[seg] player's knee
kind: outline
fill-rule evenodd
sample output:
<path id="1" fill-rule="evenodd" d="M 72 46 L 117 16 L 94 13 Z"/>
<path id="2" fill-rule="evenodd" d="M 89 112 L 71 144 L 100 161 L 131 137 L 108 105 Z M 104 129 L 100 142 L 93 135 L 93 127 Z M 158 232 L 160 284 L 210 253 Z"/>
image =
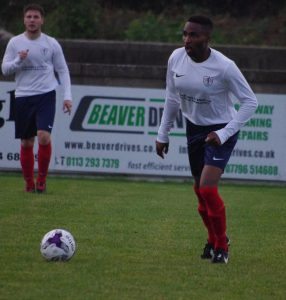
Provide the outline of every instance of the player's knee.
<path id="1" fill-rule="evenodd" d="M 31 139 L 21 139 L 21 146 L 24 148 L 30 148 L 34 146 L 34 138 L 29 138 Z"/>
<path id="2" fill-rule="evenodd" d="M 50 143 L 51 142 L 50 133 L 46 131 L 39 130 L 37 134 L 39 144 L 44 145 L 46 145 Z"/>
<path id="3" fill-rule="evenodd" d="M 203 199 L 205 200 L 207 209 L 210 216 L 216 216 L 220 214 L 220 213 L 224 208 L 224 203 L 222 199 L 218 193 L 217 187 L 203 187 L 199 189 L 199 191 Z"/>

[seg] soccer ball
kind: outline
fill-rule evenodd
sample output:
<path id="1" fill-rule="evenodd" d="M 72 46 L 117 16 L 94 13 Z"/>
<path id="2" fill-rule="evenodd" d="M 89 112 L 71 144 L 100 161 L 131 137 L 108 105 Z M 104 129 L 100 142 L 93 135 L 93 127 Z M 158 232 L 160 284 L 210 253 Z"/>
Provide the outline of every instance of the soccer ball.
<path id="1" fill-rule="evenodd" d="M 74 238 L 71 233 L 66 230 L 62 229 L 54 229 L 45 234 L 40 244 L 40 251 L 43 257 L 48 261 L 67 261 L 71 259 L 75 252 L 76 248 L 76 244 Z"/>

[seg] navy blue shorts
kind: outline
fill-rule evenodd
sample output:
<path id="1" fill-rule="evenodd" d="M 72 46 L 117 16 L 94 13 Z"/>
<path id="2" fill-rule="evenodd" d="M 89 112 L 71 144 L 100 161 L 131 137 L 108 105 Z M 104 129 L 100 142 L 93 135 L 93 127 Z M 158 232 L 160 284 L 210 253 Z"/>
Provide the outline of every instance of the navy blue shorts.
<path id="1" fill-rule="evenodd" d="M 56 95 L 55 90 L 47 93 L 38 95 L 23 97 L 16 97 L 15 102 L 15 137 L 21 139 L 28 139 L 37 135 L 37 130 L 43 130 L 51 133 L 53 127 L 55 114 L 56 104 Z"/>
<path id="2" fill-rule="evenodd" d="M 189 160 L 191 171 L 193 176 L 200 176 L 205 165 L 209 165 L 217 167 L 224 170 L 230 158 L 232 152 L 236 144 L 238 137 L 238 132 L 234 135 L 229 138 L 224 144 L 220 146 L 216 146 L 210 145 L 205 142 L 206 137 L 211 131 L 215 131 L 220 129 L 226 126 L 226 124 L 222 124 L 207 126 L 199 126 L 192 123 L 188 120 L 186 120 L 187 124 L 186 128 L 186 132 L 188 145 L 188 152 Z"/>

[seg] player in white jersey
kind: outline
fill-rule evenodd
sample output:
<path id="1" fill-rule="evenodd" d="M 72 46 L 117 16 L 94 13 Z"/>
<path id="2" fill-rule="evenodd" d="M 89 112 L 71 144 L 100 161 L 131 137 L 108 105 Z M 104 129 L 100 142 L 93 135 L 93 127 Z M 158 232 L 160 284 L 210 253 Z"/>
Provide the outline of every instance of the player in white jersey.
<path id="1" fill-rule="evenodd" d="M 16 86 L 15 95 L 15 136 L 21 140 L 20 160 L 23 174 L 26 184 L 25 191 L 32 192 L 36 191 L 41 193 L 46 191 L 46 180 L 51 154 L 51 133 L 54 121 L 55 111 L 55 89 L 59 83 L 55 75 L 55 72 L 64 92 L 63 111 L 70 113 L 72 108 L 71 87 L 69 71 L 60 45 L 55 39 L 43 33 L 41 29 L 44 22 L 44 11 L 42 7 L 36 4 L 30 4 L 24 7 L 24 18 L 25 32 L 10 39 L 5 52 L 2 64 L 2 71 L 4 75 L 15 75 Z M 38 139 L 38 172 L 36 183 L 34 181 L 34 155 L 33 150 L 36 135 Z"/>
<path id="2" fill-rule="evenodd" d="M 186 129 L 190 167 L 194 178 L 194 190 L 198 199 L 198 211 L 208 231 L 208 238 L 201 258 L 210 258 L 213 263 L 227 263 L 229 239 L 226 235 L 226 216 L 224 202 L 218 192 L 218 184 L 222 174 L 237 140 L 240 128 L 251 118 L 257 107 L 257 99 L 246 80 L 234 62 L 222 54 L 209 46 L 213 24 L 211 20 L 204 16 L 193 16 L 186 22 L 183 32 L 184 47 L 175 50 L 171 55 L 168 62 L 166 81 L 166 96 L 163 114 L 156 141 L 156 150 L 158 155 L 163 158 L 168 151 L 169 143 L 168 136 L 180 107 L 186 120 Z M 240 102 L 240 107 L 237 113 L 231 99 L 230 93 Z"/>

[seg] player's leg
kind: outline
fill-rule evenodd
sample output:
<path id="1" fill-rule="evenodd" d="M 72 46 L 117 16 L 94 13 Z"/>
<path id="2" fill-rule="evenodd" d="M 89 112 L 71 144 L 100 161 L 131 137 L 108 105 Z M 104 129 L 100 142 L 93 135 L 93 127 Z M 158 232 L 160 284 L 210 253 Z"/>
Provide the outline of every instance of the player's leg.
<path id="1" fill-rule="evenodd" d="M 221 251 L 225 257 L 221 257 L 226 261 L 222 261 L 226 263 L 228 259 L 228 241 L 226 233 L 226 214 L 224 202 L 222 198 L 218 192 L 218 184 L 220 179 L 223 172 L 221 168 L 213 166 L 206 165 L 203 170 L 201 177 L 200 186 L 200 193 L 203 198 L 206 202 L 208 216 L 213 228 L 215 237 L 215 252 Z"/>
<path id="2" fill-rule="evenodd" d="M 204 165 L 204 149 L 205 143 L 204 141 L 207 135 L 204 128 L 191 124 L 187 119 L 187 127 L 188 151 L 189 163 L 194 180 L 194 184 L 193 188 L 198 200 L 198 212 L 206 228 L 208 235 L 206 244 L 201 255 L 201 259 L 208 259 L 212 258 L 214 252 L 215 242 L 215 236 L 213 228 L 211 221 L 209 217 L 205 199 L 202 196 L 200 192 L 200 179 L 201 175 Z"/>
<path id="3" fill-rule="evenodd" d="M 53 126 L 55 114 L 55 92 L 53 91 L 39 96 L 38 101 L 37 124 L 38 132 L 37 130 L 38 144 L 38 174 L 36 182 L 36 188 L 38 192 L 45 192 L 46 188 L 46 179 L 48 174 L 48 170 L 51 157 L 52 150 L 51 143 L 51 131 Z"/>
<path id="4" fill-rule="evenodd" d="M 201 195 L 206 202 L 208 213 L 208 215 L 213 227 L 216 239 L 215 244 L 215 255 L 212 262 L 218 262 L 227 263 L 228 259 L 228 239 L 226 235 L 226 212 L 224 202 L 218 191 L 218 185 L 226 165 L 230 157 L 238 137 L 238 133 L 231 137 L 227 142 L 220 146 L 213 146 L 207 145 L 205 146 L 204 159 L 205 162 L 200 179 L 200 186 L 199 190 Z"/>
<path id="5" fill-rule="evenodd" d="M 52 149 L 51 144 L 50 133 L 45 131 L 39 130 L 38 133 L 38 174 L 36 182 L 36 187 L 38 192 L 45 192 L 46 188 L 46 180 L 48 172 L 49 164 L 50 162 Z"/>
<path id="6" fill-rule="evenodd" d="M 14 113 L 15 121 L 15 138 L 21 140 L 20 153 L 20 160 L 23 176 L 26 184 L 25 189 L 28 192 L 34 192 L 35 188 L 34 179 L 34 155 L 33 151 L 34 141 L 34 136 L 36 135 L 35 114 L 35 110 L 31 101 L 29 97 L 19 97 L 15 99 Z"/>
<path id="7" fill-rule="evenodd" d="M 34 138 L 29 138 L 31 139 L 23 139 L 21 140 L 20 159 L 21 166 L 24 179 L 26 183 L 26 187 L 25 188 L 26 192 L 34 192 L 35 190 L 34 175 L 34 155 L 33 151 L 34 143 Z"/>
<path id="8" fill-rule="evenodd" d="M 208 235 L 207 242 L 204 247 L 203 252 L 201 255 L 202 260 L 203 259 L 211 259 L 213 256 L 215 247 L 215 243 L 216 239 L 214 229 L 210 218 L 208 214 L 208 211 L 205 199 L 201 196 L 199 185 L 200 181 L 200 177 L 198 177 L 194 176 L 195 181 L 194 186 L 194 191 L 197 197 L 198 201 L 198 212 L 207 230 Z"/>

